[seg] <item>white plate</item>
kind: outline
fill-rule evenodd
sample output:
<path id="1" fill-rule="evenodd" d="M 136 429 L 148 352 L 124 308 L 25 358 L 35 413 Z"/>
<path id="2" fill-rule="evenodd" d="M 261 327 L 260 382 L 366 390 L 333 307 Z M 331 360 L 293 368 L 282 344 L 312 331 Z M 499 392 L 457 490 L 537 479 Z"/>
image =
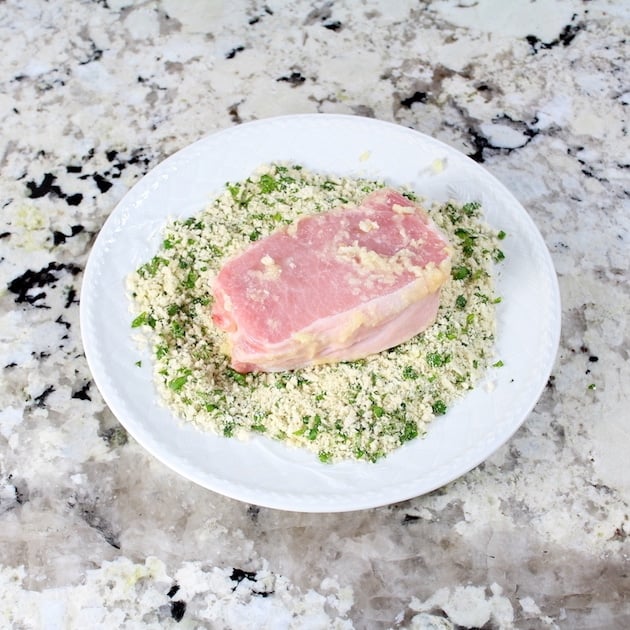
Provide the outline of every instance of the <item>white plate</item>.
<path id="1" fill-rule="evenodd" d="M 263 119 L 212 134 L 171 156 L 145 176 L 122 200 L 101 229 L 86 267 L 81 296 L 81 326 L 86 355 L 96 383 L 109 407 L 130 434 L 154 456 L 182 475 L 207 488 L 242 501 L 280 509 L 310 512 L 331 512 L 366 508 L 397 502 L 434 490 L 475 467 L 509 439 L 532 410 L 549 376 L 557 350 L 560 328 L 560 302 L 556 276 L 548 251 L 531 218 L 506 188 L 475 162 L 441 142 L 404 127 L 362 117 L 316 114 Z M 420 194 L 432 200 L 481 201 L 488 223 L 508 234 L 501 247 L 507 255 L 496 281 L 499 296 L 497 353 L 506 366 L 491 370 L 486 381 L 451 408 L 447 414 L 433 421 L 425 438 L 412 441 L 378 463 L 348 462 L 323 465 L 315 455 L 257 435 L 244 443 L 205 433 L 181 422 L 159 403 L 151 378 L 151 355 L 140 356 L 132 337 L 128 296 L 125 291 L 125 276 L 156 253 L 161 239 L 161 231 L 168 217 L 193 215 L 209 204 L 226 182 L 246 178 L 257 166 L 274 161 L 291 161 L 322 172 L 382 179 L 393 185 L 410 185 Z"/>

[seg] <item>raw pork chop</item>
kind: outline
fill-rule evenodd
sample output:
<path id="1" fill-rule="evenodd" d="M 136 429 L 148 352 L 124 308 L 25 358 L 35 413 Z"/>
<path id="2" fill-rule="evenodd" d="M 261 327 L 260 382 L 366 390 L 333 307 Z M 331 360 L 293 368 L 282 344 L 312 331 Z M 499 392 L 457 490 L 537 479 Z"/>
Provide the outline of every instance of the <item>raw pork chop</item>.
<path id="1" fill-rule="evenodd" d="M 450 275 L 451 249 L 446 239 L 421 208 L 396 191 L 383 188 L 372 193 L 356 208 L 341 208 L 325 213 L 307 216 L 255 243 L 223 266 L 215 281 L 212 317 L 216 325 L 227 333 L 232 368 L 241 372 L 289 370 L 319 363 L 355 360 L 397 345 L 416 335 L 434 322 L 438 308 L 440 288 Z"/>

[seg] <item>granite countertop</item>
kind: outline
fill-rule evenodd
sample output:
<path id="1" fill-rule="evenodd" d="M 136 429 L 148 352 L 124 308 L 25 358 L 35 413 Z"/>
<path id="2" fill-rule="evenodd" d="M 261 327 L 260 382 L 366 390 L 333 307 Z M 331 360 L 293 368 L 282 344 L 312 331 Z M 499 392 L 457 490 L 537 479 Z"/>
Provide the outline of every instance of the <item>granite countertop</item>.
<path id="1" fill-rule="evenodd" d="M 0 3 L 2 149 L 1 153 L 0 300 L 0 628 L 597 628 L 630 628 L 630 410 L 628 244 L 630 236 L 628 109 L 630 102 L 627 41 L 630 34 L 630 5 L 612 0 L 446 0 L 258 1 L 8 0 Z M 436 137 L 477 160 L 513 192 L 539 226 L 557 269 L 563 305 L 561 342 L 556 364 L 542 397 L 519 431 L 484 464 L 431 494 L 391 506 L 339 514 L 306 514 L 276 511 L 230 500 L 189 482 L 155 460 L 124 431 L 101 398 L 86 363 L 79 328 L 79 297 L 83 270 L 96 234 L 123 194 L 162 159 L 209 132 L 268 116 L 304 112 L 329 112 L 362 115 L 402 124 Z"/>

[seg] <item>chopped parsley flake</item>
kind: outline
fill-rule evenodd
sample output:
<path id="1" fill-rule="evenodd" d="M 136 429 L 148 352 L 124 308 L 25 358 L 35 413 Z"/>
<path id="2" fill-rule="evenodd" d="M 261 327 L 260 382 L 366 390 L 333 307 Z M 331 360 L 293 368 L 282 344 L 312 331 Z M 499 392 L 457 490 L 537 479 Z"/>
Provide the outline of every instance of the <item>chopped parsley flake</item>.
<path id="1" fill-rule="evenodd" d="M 447 407 L 443 400 L 436 400 L 432 405 L 432 409 L 435 415 L 443 415 L 447 412 Z"/>
<path id="2" fill-rule="evenodd" d="M 439 352 L 431 352 L 426 355 L 426 360 L 429 365 L 433 367 L 441 367 L 449 363 L 451 359 L 450 355 L 438 353 Z"/>
<path id="3" fill-rule="evenodd" d="M 460 265 L 452 268 L 451 273 L 453 279 L 458 280 L 464 280 L 472 275 L 471 269 L 466 266 Z"/>

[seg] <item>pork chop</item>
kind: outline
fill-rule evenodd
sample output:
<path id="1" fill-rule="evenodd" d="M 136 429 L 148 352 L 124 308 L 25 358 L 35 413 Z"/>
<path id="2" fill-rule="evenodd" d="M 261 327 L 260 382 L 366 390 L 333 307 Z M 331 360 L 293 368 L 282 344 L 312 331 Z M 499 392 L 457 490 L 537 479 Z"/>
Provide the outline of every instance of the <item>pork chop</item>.
<path id="1" fill-rule="evenodd" d="M 395 346 L 422 332 L 436 320 L 440 289 L 450 276 L 451 248 L 446 238 L 419 206 L 394 190 L 380 189 L 367 196 L 360 206 L 301 217 L 292 224 L 256 242 L 223 266 L 215 279 L 212 318 L 216 325 L 227 333 L 227 351 L 231 357 L 231 367 L 240 372 L 289 370 L 321 363 L 356 360 Z"/>

